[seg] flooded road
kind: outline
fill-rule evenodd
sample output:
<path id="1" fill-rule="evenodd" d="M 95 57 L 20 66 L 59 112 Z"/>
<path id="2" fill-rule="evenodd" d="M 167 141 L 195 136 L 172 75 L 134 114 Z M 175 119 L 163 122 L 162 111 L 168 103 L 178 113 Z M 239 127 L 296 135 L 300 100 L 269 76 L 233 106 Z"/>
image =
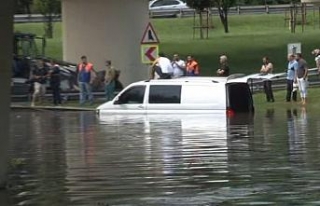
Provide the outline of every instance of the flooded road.
<path id="1" fill-rule="evenodd" d="M 12 159 L 18 162 L 19 168 L 11 175 L 13 190 L 9 196 L 10 205 L 54 206 L 73 205 L 77 206 L 116 205 L 242 205 L 320 205 L 320 121 L 317 114 L 300 109 L 281 112 L 272 109 L 256 113 L 254 117 L 238 116 L 229 119 L 207 115 L 142 115 L 98 117 L 92 112 L 59 112 L 41 111 L 37 112 L 15 111 L 11 113 L 11 153 Z"/>

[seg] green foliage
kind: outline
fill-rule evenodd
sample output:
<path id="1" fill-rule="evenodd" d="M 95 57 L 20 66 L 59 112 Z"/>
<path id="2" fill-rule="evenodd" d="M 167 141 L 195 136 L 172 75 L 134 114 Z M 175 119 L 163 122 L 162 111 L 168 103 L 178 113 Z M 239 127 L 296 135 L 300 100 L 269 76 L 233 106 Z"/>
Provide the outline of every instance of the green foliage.
<path id="1" fill-rule="evenodd" d="M 224 10 L 228 10 L 228 8 L 229 8 L 236 5 L 237 1 L 238 0 L 213 0 L 214 4 L 217 8 L 222 8 Z"/>
<path id="2" fill-rule="evenodd" d="M 237 0 L 236 4 L 241 6 L 244 5 L 268 5 L 285 4 L 290 4 L 291 2 L 294 3 L 298 3 L 302 1 L 300 0 Z"/>
<path id="3" fill-rule="evenodd" d="M 35 6 L 38 11 L 45 16 L 51 15 L 50 16 L 57 14 L 60 14 L 61 12 L 61 0 L 34 0 Z"/>
<path id="4" fill-rule="evenodd" d="M 186 0 L 187 5 L 192 8 L 197 10 L 198 11 L 203 11 L 207 8 L 209 8 L 213 7 L 214 3 L 213 0 Z"/>
<path id="5" fill-rule="evenodd" d="M 18 14 L 31 14 L 31 7 L 33 3 L 33 0 L 15 0 L 15 13 Z"/>
<path id="6" fill-rule="evenodd" d="M 61 0 L 35 0 L 35 5 L 37 9 L 41 14 L 45 16 L 47 20 L 44 25 L 45 27 L 45 36 L 48 38 L 52 38 L 53 36 L 53 22 L 55 15 L 60 14 L 61 12 Z"/>
<path id="7" fill-rule="evenodd" d="M 225 33 L 228 33 L 229 31 L 228 14 L 229 8 L 236 5 L 237 0 L 213 0 L 213 1 L 215 5 L 218 9 L 221 22 L 223 24 Z"/>
<path id="8" fill-rule="evenodd" d="M 291 33 L 288 27 L 288 21 L 286 27 L 285 24 L 284 14 L 244 15 L 229 15 L 230 23 L 231 33 L 225 34 L 223 30 L 223 26 L 219 23 L 219 16 L 213 16 L 212 21 L 215 27 L 209 31 L 209 39 L 199 40 L 193 38 L 192 28 L 193 22 L 193 18 L 159 19 L 151 19 L 160 40 L 160 49 L 170 56 L 177 52 L 184 59 L 188 54 L 192 54 L 199 62 L 202 75 L 215 75 L 217 69 L 219 65 L 219 56 L 223 53 L 228 54 L 229 64 L 232 73 L 243 73 L 247 74 L 254 73 L 260 70 L 263 56 L 269 56 L 275 67 L 275 72 L 283 72 L 287 66 L 287 43 L 301 42 L 302 46 L 302 52 L 310 67 L 315 67 L 314 57 L 310 52 L 318 45 L 320 45 L 319 30 L 313 27 L 318 25 L 313 20 L 313 13 L 309 12 L 307 18 L 308 22 L 303 33 L 299 25 L 295 34 Z M 47 41 L 46 54 L 50 57 L 58 59 L 62 59 L 62 28 L 61 23 L 56 23 L 54 34 L 54 38 Z M 43 35 L 42 23 L 25 23 L 23 24 L 15 24 L 15 30 L 17 31 L 34 33 L 38 35 Z"/>

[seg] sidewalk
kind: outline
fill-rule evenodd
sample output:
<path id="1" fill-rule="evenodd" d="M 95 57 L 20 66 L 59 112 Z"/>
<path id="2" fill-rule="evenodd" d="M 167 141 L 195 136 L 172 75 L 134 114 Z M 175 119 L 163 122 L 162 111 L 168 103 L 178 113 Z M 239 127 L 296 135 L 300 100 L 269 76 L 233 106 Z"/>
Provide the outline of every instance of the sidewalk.
<path id="1" fill-rule="evenodd" d="M 15 109 L 34 110 L 45 110 L 64 111 L 95 111 L 95 109 L 97 105 L 91 105 L 79 106 L 77 103 L 73 102 L 67 102 L 67 103 L 60 106 L 55 106 L 47 104 L 42 104 L 37 106 L 31 107 L 31 106 L 30 102 L 12 102 L 11 105 L 11 109 Z"/>

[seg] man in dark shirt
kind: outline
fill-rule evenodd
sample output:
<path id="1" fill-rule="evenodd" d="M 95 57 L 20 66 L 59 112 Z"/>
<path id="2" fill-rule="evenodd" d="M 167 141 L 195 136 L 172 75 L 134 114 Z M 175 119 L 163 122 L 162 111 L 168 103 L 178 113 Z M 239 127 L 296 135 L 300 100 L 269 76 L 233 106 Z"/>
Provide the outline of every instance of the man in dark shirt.
<path id="1" fill-rule="evenodd" d="M 299 53 L 297 54 L 296 55 L 296 60 L 298 63 L 298 68 L 296 71 L 297 82 L 299 87 L 300 94 L 301 100 L 301 102 L 304 106 L 306 103 L 307 93 L 307 89 L 308 79 L 307 81 L 308 73 L 308 67 L 307 62 L 303 59 L 301 54 Z"/>
<path id="2" fill-rule="evenodd" d="M 225 77 L 229 76 L 229 71 L 230 73 L 229 69 L 230 71 L 228 64 L 227 57 L 226 55 L 222 55 L 221 57 L 220 55 L 220 62 L 221 66 L 220 67 L 217 71 L 218 76 L 225 76 Z"/>
<path id="3" fill-rule="evenodd" d="M 32 80 L 34 84 L 34 90 L 32 99 L 31 106 L 35 106 L 35 103 L 38 96 L 41 103 L 42 99 L 46 92 L 46 86 L 48 73 L 48 69 L 47 69 L 43 59 L 39 59 L 37 63 L 38 63 L 37 65 L 32 72 L 33 75 Z"/>
<path id="4" fill-rule="evenodd" d="M 53 100 L 53 104 L 56 106 L 61 105 L 61 101 L 60 86 L 60 68 L 58 64 L 57 64 L 55 60 L 51 60 L 51 68 L 49 74 L 50 72 L 50 85 L 52 90 Z"/>

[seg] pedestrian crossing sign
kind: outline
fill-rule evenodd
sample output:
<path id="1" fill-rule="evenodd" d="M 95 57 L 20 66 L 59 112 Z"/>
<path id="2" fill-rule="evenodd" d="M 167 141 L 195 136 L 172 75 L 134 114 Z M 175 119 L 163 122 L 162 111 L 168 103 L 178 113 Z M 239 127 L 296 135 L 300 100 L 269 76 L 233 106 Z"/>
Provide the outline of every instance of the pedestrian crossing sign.
<path id="1" fill-rule="evenodd" d="M 154 29 L 151 23 L 149 22 L 144 32 L 141 42 L 141 44 L 159 44 L 159 42 L 160 42 Z"/>

